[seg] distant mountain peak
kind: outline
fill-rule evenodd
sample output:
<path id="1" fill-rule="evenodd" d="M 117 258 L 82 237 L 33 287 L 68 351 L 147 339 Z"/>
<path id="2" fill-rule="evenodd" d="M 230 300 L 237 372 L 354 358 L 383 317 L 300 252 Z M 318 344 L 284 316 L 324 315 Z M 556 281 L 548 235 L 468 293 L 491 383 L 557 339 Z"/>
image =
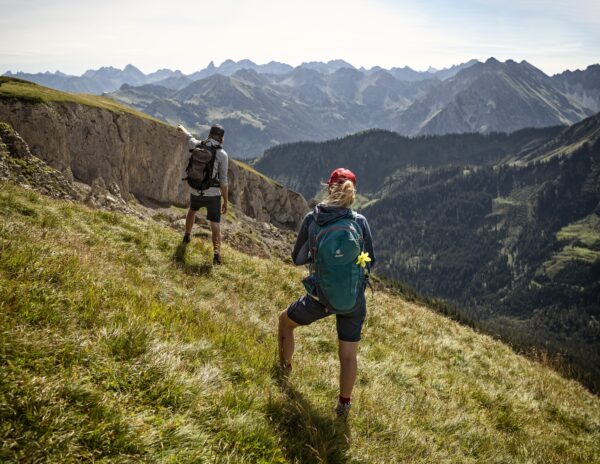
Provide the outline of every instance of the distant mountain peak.
<path id="1" fill-rule="evenodd" d="M 312 69 L 325 74 L 330 74 L 342 68 L 347 68 L 356 69 L 354 66 L 344 60 L 340 59 L 332 60 L 326 62 L 316 61 L 304 62 L 296 68 Z"/>
<path id="2" fill-rule="evenodd" d="M 326 63 L 329 65 L 331 65 L 342 66 L 346 68 L 350 68 L 355 69 L 355 67 L 353 65 L 346 61 L 341 59 L 337 59 L 335 60 L 331 60 Z"/>

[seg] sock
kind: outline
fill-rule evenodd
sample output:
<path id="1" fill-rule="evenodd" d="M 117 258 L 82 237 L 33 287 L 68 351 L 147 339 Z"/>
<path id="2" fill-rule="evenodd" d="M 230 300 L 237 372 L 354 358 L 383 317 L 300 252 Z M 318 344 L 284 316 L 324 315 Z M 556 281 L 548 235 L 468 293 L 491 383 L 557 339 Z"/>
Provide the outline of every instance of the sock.
<path id="1" fill-rule="evenodd" d="M 351 402 L 351 398 L 349 397 L 344 397 L 340 395 L 339 398 L 339 402 L 342 404 L 349 404 Z"/>

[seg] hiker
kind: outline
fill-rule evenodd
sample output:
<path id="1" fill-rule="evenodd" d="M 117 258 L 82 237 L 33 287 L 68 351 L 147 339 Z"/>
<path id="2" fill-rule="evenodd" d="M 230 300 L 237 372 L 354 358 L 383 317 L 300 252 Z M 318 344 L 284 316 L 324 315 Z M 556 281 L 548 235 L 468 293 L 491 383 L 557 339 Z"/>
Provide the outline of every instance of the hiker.
<path id="1" fill-rule="evenodd" d="M 307 292 L 280 314 L 278 330 L 279 362 L 284 375 L 290 375 L 292 366 L 291 362 L 294 351 L 294 329 L 302 325 L 306 325 L 335 313 L 339 344 L 338 351 L 340 362 L 340 392 L 335 411 L 339 417 L 346 418 L 350 410 L 351 396 L 357 373 L 357 352 L 363 323 L 366 316 L 365 288 L 368 281 L 368 274 L 375 263 L 375 257 L 370 229 L 365 217 L 352 211 L 351 206 L 355 200 L 356 188 L 356 176 L 349 170 L 340 167 L 332 172 L 327 183 L 328 197 L 304 217 L 292 254 L 293 264 L 300 265 L 309 264 L 310 274 L 303 282 Z"/>
<path id="2" fill-rule="evenodd" d="M 182 125 L 178 125 L 177 130 L 184 133 L 188 138 L 188 142 L 192 155 L 187 171 L 188 175 L 187 179 L 192 189 L 190 197 L 190 205 L 186 219 L 185 233 L 183 237 L 183 243 L 188 244 L 191 239 L 191 233 L 197 211 L 204 206 L 207 210 L 206 218 L 209 222 L 212 236 L 213 250 L 214 254 L 213 263 L 218 265 L 222 264 L 221 251 L 221 233 L 220 226 L 221 214 L 226 214 L 228 207 L 228 156 L 222 147 L 224 140 L 224 128 L 219 125 L 213 125 L 210 129 L 207 139 L 202 141 L 195 138 Z M 200 177 L 203 170 L 209 175 L 199 180 L 193 178 L 191 167 L 195 156 L 194 151 L 198 152 L 201 156 L 206 154 L 200 165 Z M 209 168 L 212 163 L 212 170 Z"/>

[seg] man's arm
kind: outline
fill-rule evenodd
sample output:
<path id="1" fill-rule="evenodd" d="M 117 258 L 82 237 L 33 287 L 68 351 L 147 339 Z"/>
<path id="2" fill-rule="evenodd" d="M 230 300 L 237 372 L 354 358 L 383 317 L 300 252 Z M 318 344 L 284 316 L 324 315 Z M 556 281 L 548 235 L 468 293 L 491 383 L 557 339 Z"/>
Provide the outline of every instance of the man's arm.
<path id="1" fill-rule="evenodd" d="M 226 214 L 228 207 L 228 157 L 226 153 L 221 149 L 222 160 L 219 166 L 219 180 L 221 193 L 223 201 L 222 204 L 222 214 Z"/>
<path id="2" fill-rule="evenodd" d="M 222 199 L 222 203 L 221 210 L 222 214 L 226 214 L 228 210 L 228 186 L 226 185 L 224 186 L 220 186 L 220 188 Z"/>
<path id="3" fill-rule="evenodd" d="M 197 145 L 201 143 L 201 141 L 194 138 L 194 136 L 183 126 L 178 124 L 177 129 L 177 130 L 187 136 L 188 140 L 188 145 L 190 149 L 194 149 Z"/>

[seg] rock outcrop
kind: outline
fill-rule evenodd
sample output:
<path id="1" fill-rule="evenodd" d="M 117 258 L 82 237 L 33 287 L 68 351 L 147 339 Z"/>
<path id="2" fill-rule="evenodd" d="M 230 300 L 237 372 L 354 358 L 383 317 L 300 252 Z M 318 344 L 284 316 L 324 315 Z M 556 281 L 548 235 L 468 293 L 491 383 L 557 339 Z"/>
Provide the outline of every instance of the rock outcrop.
<path id="1" fill-rule="evenodd" d="M 248 166 L 240 162 L 231 163 L 228 174 L 230 189 L 229 200 L 247 215 L 262 222 L 269 222 L 280 227 L 297 229 L 308 210 L 308 204 L 302 195 L 286 188 L 265 176 L 258 173 Z"/>
<path id="2" fill-rule="evenodd" d="M 28 143 L 32 153 L 66 175 L 90 185 L 101 178 L 106 185 L 116 185 L 125 200 L 132 194 L 142 200 L 147 199 L 162 205 L 187 205 L 190 191 L 186 183 L 181 180 L 188 158 L 186 139 L 172 127 L 148 118 L 144 118 L 125 112 L 116 112 L 103 108 L 68 102 L 38 102 L 14 98 L 0 99 L 0 121 L 5 121 L 14 127 Z M 230 163 L 230 200 L 243 212 L 253 218 L 289 228 L 297 228 L 308 207 L 302 196 L 283 187 L 234 161 Z"/>
<path id="3" fill-rule="evenodd" d="M 0 181 L 11 181 L 53 197 L 72 200 L 80 200 L 81 196 L 68 179 L 62 174 L 31 154 L 28 145 L 10 125 L 0 122 Z"/>

